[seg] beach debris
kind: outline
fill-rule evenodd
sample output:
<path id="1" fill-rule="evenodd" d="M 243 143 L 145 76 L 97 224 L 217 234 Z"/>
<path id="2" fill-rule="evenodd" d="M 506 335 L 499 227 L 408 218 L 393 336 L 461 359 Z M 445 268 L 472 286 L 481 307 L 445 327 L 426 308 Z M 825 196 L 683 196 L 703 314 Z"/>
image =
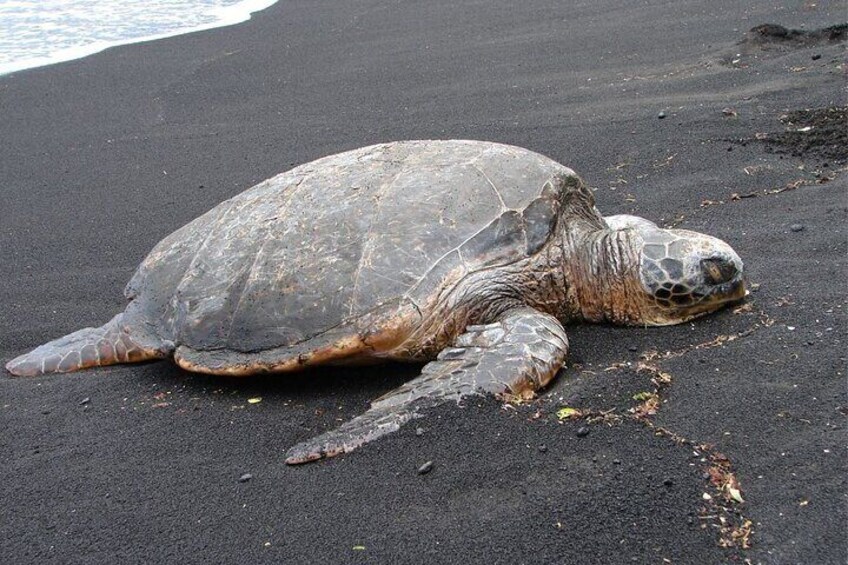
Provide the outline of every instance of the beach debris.
<path id="1" fill-rule="evenodd" d="M 415 431 L 416 436 L 423 436 L 425 432 L 425 429 L 421 427 L 417 427 Z"/>
<path id="2" fill-rule="evenodd" d="M 362 551 L 366 550 L 366 547 L 363 545 L 354 545 L 352 548 L 352 550 L 357 551 Z"/>
<path id="3" fill-rule="evenodd" d="M 246 401 L 250 404 L 256 404 L 261 402 L 263 398 L 259 397 L 252 397 L 254 398 L 250 398 Z"/>
<path id="4" fill-rule="evenodd" d="M 244 473 L 239 477 L 238 482 L 243 483 L 250 481 L 253 477 L 254 476 L 250 473 Z"/>
<path id="5" fill-rule="evenodd" d="M 88 404 L 90 402 L 90 398 L 88 397 L 84 398 L 79 402 L 79 405 L 83 406 Z"/>
<path id="6" fill-rule="evenodd" d="M 728 493 L 733 500 L 739 503 L 743 503 L 744 499 L 742 498 L 740 490 L 729 485 L 728 484 L 727 489 Z"/>
<path id="7" fill-rule="evenodd" d="M 801 224 L 792 224 L 789 229 L 793 232 L 800 232 L 804 230 L 805 226 Z"/>
<path id="8" fill-rule="evenodd" d="M 658 119 L 663 119 L 666 117 L 666 113 L 664 111 L 660 111 L 657 116 Z"/>
<path id="9" fill-rule="evenodd" d="M 743 549 L 749 549 L 751 546 L 749 538 L 752 532 L 752 521 L 746 519 L 742 525 L 730 531 L 730 539 L 733 544 L 737 545 Z"/>
<path id="10" fill-rule="evenodd" d="M 432 461 L 427 461 L 422 465 L 418 468 L 417 472 L 419 475 L 423 475 L 428 473 L 433 470 L 434 465 Z"/>
<path id="11" fill-rule="evenodd" d="M 729 117 L 735 117 L 739 114 L 738 113 L 735 109 L 729 107 L 725 107 L 722 111 L 722 114 Z"/>
<path id="12" fill-rule="evenodd" d="M 562 407 L 557 412 L 557 418 L 560 420 L 572 419 L 582 417 L 583 413 L 578 409 L 570 407 Z"/>

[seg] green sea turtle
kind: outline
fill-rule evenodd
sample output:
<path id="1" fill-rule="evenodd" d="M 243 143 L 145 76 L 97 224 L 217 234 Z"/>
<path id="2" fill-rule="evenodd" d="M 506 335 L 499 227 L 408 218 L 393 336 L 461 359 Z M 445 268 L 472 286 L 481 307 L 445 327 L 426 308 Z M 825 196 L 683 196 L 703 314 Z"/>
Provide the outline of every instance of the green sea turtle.
<path id="1" fill-rule="evenodd" d="M 162 240 L 141 264 L 125 290 L 129 305 L 103 327 L 83 329 L 41 346 L 5 365 L 12 374 L 28 376 L 170 357 L 186 370 L 223 375 L 288 372 L 324 364 L 357 364 L 390 361 L 426 362 L 420 376 L 375 401 L 367 412 L 336 429 L 290 449 L 286 462 L 299 463 L 349 451 L 402 425 L 424 407 L 478 393 L 519 393 L 544 387 L 562 367 L 569 349 L 564 324 L 583 321 L 638 325 L 662 325 L 682 322 L 741 298 L 745 293 L 742 261 L 726 242 L 694 232 L 662 229 L 644 219 L 628 216 L 601 217 L 591 192 L 571 169 L 530 150 L 489 142 L 452 140 L 385 143 L 326 157 L 282 173 L 226 201 Z"/>

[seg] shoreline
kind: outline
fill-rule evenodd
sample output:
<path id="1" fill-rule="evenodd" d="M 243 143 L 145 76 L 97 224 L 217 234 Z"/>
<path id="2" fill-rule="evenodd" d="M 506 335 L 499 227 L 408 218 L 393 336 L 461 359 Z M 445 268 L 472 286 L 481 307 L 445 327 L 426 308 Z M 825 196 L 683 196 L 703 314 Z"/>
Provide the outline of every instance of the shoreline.
<path id="1" fill-rule="evenodd" d="M 137 37 L 114 41 L 96 41 L 90 44 L 57 50 L 47 56 L 20 60 L 7 63 L 0 63 L 0 77 L 32 69 L 45 67 L 84 58 L 101 52 L 111 48 L 160 40 L 222 27 L 232 26 L 250 20 L 253 15 L 276 4 L 280 0 L 243 0 L 237 4 L 222 8 L 212 9 L 209 13 L 216 13 L 219 19 L 214 22 L 164 33 Z"/>

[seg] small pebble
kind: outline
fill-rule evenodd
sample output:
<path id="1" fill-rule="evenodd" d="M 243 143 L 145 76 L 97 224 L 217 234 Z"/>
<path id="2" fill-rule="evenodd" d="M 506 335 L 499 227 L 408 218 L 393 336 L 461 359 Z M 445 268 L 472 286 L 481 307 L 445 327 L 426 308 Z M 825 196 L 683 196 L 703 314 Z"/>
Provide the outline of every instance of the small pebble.
<path id="1" fill-rule="evenodd" d="M 253 475 L 249 473 L 244 473 L 246 474 L 241 475 L 238 480 L 241 483 L 245 483 L 249 481 L 253 478 Z"/>
<path id="2" fill-rule="evenodd" d="M 711 477 L 712 476 L 708 473 L 706 472 L 702 474 L 702 478 L 705 480 L 709 480 Z"/>
<path id="3" fill-rule="evenodd" d="M 821 55 L 819 54 L 815 54 L 811 56 L 812 61 L 813 60 L 817 60 L 821 58 Z"/>
<path id="4" fill-rule="evenodd" d="M 620 465 L 621 463 L 622 462 L 618 459 L 615 459 L 611 462 L 615 465 Z"/>
<path id="5" fill-rule="evenodd" d="M 417 427 L 415 431 L 416 436 L 423 436 L 425 432 L 424 428 L 420 427 Z"/>
<path id="6" fill-rule="evenodd" d="M 670 487 L 673 486 L 674 483 L 672 479 L 668 478 L 666 478 L 663 482 L 663 483 L 666 487 Z"/>
<path id="7" fill-rule="evenodd" d="M 627 349 L 631 352 L 637 352 L 638 350 L 639 349 L 635 346 L 631 346 Z"/>
<path id="8" fill-rule="evenodd" d="M 90 402 L 90 398 L 88 397 L 86 397 L 79 402 L 79 406 L 80 404 L 82 406 L 87 404 Z"/>
<path id="9" fill-rule="evenodd" d="M 548 450 L 547 446 L 543 444 L 538 447 L 539 452 L 544 453 L 546 453 Z"/>
<path id="10" fill-rule="evenodd" d="M 417 471 L 419 475 L 423 475 L 429 473 L 433 468 L 433 463 L 432 461 L 428 461 L 419 467 L 418 471 Z"/>
<path id="11" fill-rule="evenodd" d="M 657 116 L 659 120 L 660 119 L 664 119 L 666 116 L 665 112 L 664 111 L 660 111 Z"/>
<path id="12" fill-rule="evenodd" d="M 804 230 L 806 228 L 801 224 L 792 224 L 789 229 L 793 232 L 799 232 Z"/>
<path id="13" fill-rule="evenodd" d="M 583 437 L 587 436 L 590 432 L 589 428 L 584 426 L 579 428 L 576 432 L 576 436 L 579 437 Z"/>

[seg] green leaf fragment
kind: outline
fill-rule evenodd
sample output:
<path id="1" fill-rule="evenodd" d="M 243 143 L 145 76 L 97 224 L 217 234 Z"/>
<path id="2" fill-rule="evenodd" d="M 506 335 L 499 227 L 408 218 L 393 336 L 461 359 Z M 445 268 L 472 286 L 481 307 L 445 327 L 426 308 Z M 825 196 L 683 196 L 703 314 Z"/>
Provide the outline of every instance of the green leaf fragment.
<path id="1" fill-rule="evenodd" d="M 639 401 L 643 401 L 648 400 L 656 395 L 653 394 L 655 393 L 647 392 L 640 392 L 632 396 L 633 400 Z"/>
<path id="2" fill-rule="evenodd" d="M 561 420 L 580 417 L 582 414 L 580 410 L 574 408 L 568 407 L 563 407 L 557 411 L 557 417 Z"/>

